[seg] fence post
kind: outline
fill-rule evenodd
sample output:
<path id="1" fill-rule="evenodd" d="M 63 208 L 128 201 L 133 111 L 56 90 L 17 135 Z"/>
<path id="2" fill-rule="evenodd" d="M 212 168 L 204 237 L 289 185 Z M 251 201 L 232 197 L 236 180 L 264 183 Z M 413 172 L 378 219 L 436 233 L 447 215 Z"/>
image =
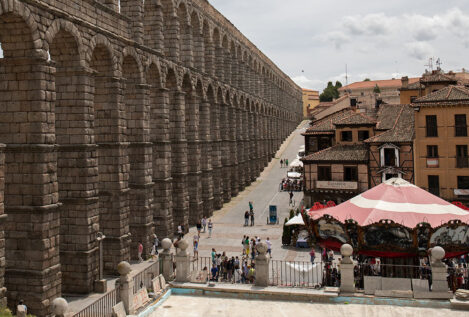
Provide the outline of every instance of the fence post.
<path id="1" fill-rule="evenodd" d="M 266 255 L 268 248 L 267 244 L 263 241 L 256 245 L 256 250 L 259 252 L 255 259 L 255 286 L 267 287 L 269 284 L 269 265 L 270 259 Z"/>
<path id="2" fill-rule="evenodd" d="M 449 288 L 447 278 L 447 269 L 446 265 L 441 261 L 445 256 L 445 252 L 443 248 L 439 246 L 437 246 L 431 249 L 431 256 L 432 260 L 431 264 L 432 274 L 432 287 L 431 285 L 432 292 L 448 292 Z"/>
<path id="3" fill-rule="evenodd" d="M 182 282 L 182 283 L 190 281 L 189 277 L 190 271 L 190 257 L 187 251 L 188 246 L 188 242 L 187 241 L 183 239 L 179 241 L 177 246 L 180 251 L 176 254 L 176 282 Z"/>
<path id="4" fill-rule="evenodd" d="M 161 243 L 163 250 L 160 254 L 160 260 L 162 263 L 162 273 L 166 281 L 170 281 L 173 276 L 173 270 L 172 255 L 170 251 L 171 245 L 172 247 L 172 241 L 168 238 L 164 238 Z"/>
<path id="5" fill-rule="evenodd" d="M 117 269 L 120 275 L 119 286 L 120 298 L 124 305 L 126 312 L 131 315 L 135 312 L 133 305 L 133 295 L 134 297 L 133 291 L 134 283 L 133 278 L 130 277 L 131 268 L 129 262 L 123 261 L 118 264 Z"/>
<path id="6" fill-rule="evenodd" d="M 353 247 L 349 244 L 342 244 L 340 251 L 342 255 L 342 258 L 340 262 L 340 277 L 341 275 L 340 292 L 343 293 L 355 293 L 354 276 L 354 265 L 351 256 L 353 253 Z"/>
<path id="7" fill-rule="evenodd" d="M 52 310 L 55 317 L 65 317 L 65 315 L 68 309 L 68 305 L 67 301 L 63 298 L 59 297 L 60 298 L 55 298 L 52 302 Z"/>

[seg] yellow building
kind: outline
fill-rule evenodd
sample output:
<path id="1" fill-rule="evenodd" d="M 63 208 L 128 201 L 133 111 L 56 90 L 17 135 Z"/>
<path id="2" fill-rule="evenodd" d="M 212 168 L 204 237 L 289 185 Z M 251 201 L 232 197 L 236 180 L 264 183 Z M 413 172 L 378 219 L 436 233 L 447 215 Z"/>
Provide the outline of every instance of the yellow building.
<path id="1" fill-rule="evenodd" d="M 414 169 L 415 175 L 415 184 L 449 201 L 469 201 L 469 166 L 468 151 L 469 141 L 467 123 L 467 118 L 469 114 L 469 89 L 461 85 L 451 85 L 436 91 L 425 91 L 426 95 L 415 100 L 412 105 L 415 110 Z"/>
<path id="2" fill-rule="evenodd" d="M 305 89 L 301 89 L 303 90 L 303 114 L 304 118 L 310 118 L 310 114 L 313 109 L 319 104 L 319 92 L 314 90 Z"/>

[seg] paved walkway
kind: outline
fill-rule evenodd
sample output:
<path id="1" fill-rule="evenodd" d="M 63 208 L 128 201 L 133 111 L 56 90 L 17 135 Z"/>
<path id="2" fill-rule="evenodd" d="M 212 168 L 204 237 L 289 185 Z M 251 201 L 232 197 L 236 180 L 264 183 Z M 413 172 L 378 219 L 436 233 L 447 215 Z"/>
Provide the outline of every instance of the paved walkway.
<path id="1" fill-rule="evenodd" d="M 279 191 L 279 185 L 282 179 L 286 177 L 287 168 L 280 168 L 280 159 L 288 159 L 291 163 L 296 157 L 300 146 L 304 144 L 304 138 L 301 134 L 309 122 L 304 121 L 289 137 L 282 145 L 275 157 L 260 175 L 258 179 L 231 201 L 224 205 L 222 209 L 216 212 L 211 219 L 214 224 L 212 238 L 208 238 L 208 233 L 202 233 L 199 244 L 199 256 L 210 256 L 211 249 L 215 248 L 218 253 L 227 252 L 227 255 L 233 256 L 240 255 L 242 251 L 241 241 L 244 235 L 251 237 L 258 236 L 264 241 L 268 236 L 272 242 L 272 258 L 279 260 L 309 260 L 309 250 L 305 249 L 301 250 L 282 247 L 281 240 L 284 219 L 289 216 L 289 193 Z M 244 212 L 249 209 L 248 202 L 253 201 L 255 216 L 255 226 L 244 227 Z M 266 225 L 269 212 L 269 205 L 277 205 L 279 220 L 279 225 Z M 295 205 L 299 206 L 303 198 L 303 192 L 294 192 Z M 196 228 L 191 228 L 186 237 L 190 245 L 196 232 Z"/>

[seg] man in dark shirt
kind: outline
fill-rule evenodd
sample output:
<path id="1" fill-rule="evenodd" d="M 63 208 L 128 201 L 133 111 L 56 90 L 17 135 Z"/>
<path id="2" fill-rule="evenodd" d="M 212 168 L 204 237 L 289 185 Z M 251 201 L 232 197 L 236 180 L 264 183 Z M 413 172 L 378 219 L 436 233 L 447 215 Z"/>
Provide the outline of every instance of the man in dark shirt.
<path id="1" fill-rule="evenodd" d="M 212 275 L 212 279 L 210 280 L 214 281 L 218 281 L 218 272 L 219 272 L 217 267 L 214 263 L 213 266 L 211 270 Z"/>

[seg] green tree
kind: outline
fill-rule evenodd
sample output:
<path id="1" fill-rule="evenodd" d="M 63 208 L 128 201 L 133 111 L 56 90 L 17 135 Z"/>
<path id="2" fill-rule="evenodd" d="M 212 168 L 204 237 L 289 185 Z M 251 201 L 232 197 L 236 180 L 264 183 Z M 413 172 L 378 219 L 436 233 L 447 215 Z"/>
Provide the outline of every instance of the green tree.
<path id="1" fill-rule="evenodd" d="M 336 80 L 335 86 L 331 81 L 329 82 L 328 82 L 327 86 L 320 95 L 320 102 L 329 102 L 339 97 L 339 93 L 338 89 L 342 87 L 342 86 L 341 82 L 337 81 Z"/>
<path id="2" fill-rule="evenodd" d="M 368 78 L 365 78 L 363 81 L 365 82 L 370 81 L 372 81 Z"/>
<path id="3" fill-rule="evenodd" d="M 373 90 L 373 92 L 378 94 L 382 92 L 381 91 L 378 85 L 376 84 Z"/>

